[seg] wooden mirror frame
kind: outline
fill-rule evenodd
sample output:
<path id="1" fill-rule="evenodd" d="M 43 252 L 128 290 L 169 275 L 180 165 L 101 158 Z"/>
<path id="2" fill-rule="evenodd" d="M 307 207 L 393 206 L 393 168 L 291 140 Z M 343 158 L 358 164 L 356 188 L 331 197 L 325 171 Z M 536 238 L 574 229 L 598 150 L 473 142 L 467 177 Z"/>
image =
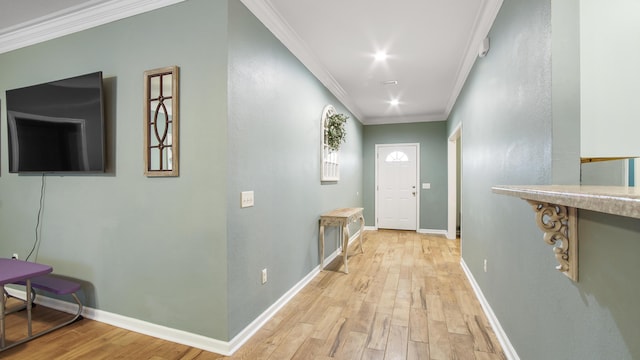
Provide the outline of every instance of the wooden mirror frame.
<path id="1" fill-rule="evenodd" d="M 179 176 L 179 88 L 179 68 L 174 66 L 144 71 L 144 153 L 145 175 L 149 177 L 174 177 Z M 165 83 L 171 81 L 170 85 Z M 171 94 L 166 94 L 170 90 Z"/>

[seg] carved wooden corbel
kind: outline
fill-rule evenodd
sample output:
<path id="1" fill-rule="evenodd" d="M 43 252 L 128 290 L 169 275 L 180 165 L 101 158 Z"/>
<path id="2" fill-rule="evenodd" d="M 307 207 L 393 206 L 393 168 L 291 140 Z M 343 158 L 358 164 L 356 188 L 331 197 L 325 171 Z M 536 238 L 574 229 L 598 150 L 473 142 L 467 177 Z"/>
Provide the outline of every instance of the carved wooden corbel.
<path id="1" fill-rule="evenodd" d="M 563 206 L 554 204 L 529 200 L 525 200 L 534 208 L 537 226 L 544 232 L 544 241 L 548 244 L 554 246 L 553 250 L 559 264 L 556 268 L 574 281 L 578 282 L 578 247 L 577 224 L 577 209 L 572 207 Z"/>

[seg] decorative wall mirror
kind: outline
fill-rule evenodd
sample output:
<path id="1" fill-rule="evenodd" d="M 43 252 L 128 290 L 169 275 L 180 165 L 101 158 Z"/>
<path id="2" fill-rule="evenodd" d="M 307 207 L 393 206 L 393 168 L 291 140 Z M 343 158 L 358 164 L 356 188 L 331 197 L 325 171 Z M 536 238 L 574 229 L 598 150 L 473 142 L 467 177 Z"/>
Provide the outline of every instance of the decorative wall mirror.
<path id="1" fill-rule="evenodd" d="M 145 175 L 151 177 L 179 176 L 179 139 L 178 135 L 179 123 L 179 69 L 176 65 L 152 70 L 144 72 L 144 153 Z"/>

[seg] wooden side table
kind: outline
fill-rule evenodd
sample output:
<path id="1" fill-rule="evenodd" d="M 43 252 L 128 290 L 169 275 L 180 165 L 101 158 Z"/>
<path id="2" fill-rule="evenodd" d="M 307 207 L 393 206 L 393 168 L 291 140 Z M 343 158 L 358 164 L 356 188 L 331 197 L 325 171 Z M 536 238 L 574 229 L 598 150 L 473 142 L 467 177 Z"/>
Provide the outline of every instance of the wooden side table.
<path id="1" fill-rule="evenodd" d="M 347 255 L 348 243 L 350 237 L 348 225 L 356 220 L 360 220 L 360 232 L 359 236 L 361 253 L 364 253 L 362 242 L 363 237 L 364 225 L 363 208 L 340 208 L 321 215 L 320 220 L 319 240 L 320 244 L 320 261 L 321 271 L 324 267 L 324 230 L 325 226 L 335 226 L 341 228 L 342 240 L 342 248 L 344 268 L 344 272 L 348 273 Z"/>

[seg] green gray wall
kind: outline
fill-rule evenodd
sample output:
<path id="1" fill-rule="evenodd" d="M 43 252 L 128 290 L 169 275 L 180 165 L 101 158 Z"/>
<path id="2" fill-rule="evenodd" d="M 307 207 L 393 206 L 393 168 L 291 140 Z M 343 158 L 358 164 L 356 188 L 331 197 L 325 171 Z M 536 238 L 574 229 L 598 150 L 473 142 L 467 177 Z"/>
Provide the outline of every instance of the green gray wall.
<path id="1" fill-rule="evenodd" d="M 230 1 L 229 52 L 229 106 L 227 196 L 228 229 L 229 319 L 230 335 L 234 336 L 319 264 L 318 245 L 319 215 L 334 208 L 362 206 L 362 126 L 328 91 L 239 1 Z M 322 110 L 326 104 L 333 104 L 338 112 L 346 113 L 350 118 L 347 123 L 347 140 L 341 149 L 340 182 L 320 183 L 320 135 Z M 240 209 L 240 191 L 253 190 L 255 195 L 255 207 Z M 327 233 L 327 253 L 335 251 L 335 233 L 333 229 Z M 268 283 L 260 285 L 260 270 L 268 268 Z"/>
<path id="2" fill-rule="evenodd" d="M 226 179 L 219 169 L 226 167 L 226 79 L 227 71 L 226 40 L 227 14 L 226 3 L 195 0 L 144 14 L 40 44 L 0 55 L 0 95 L 4 100 L 4 90 L 100 70 L 104 75 L 110 170 L 105 175 L 47 176 L 38 261 L 52 265 L 55 272 L 85 281 L 84 294 L 88 306 L 102 310 L 220 339 L 227 338 L 227 299 L 223 290 L 227 287 L 226 246 Z M 177 178 L 146 178 L 143 174 L 142 151 L 142 75 L 145 70 L 175 64 L 181 66 L 181 176 Z M 1 158 L 0 197 L 0 254 L 5 257 L 16 251 L 24 258 L 33 245 L 40 190 L 40 176 L 22 176 L 7 173 L 7 154 L 4 147 Z M 183 41 L 201 33 L 208 34 L 205 41 Z M 6 109 L 3 101 L 1 130 L 6 129 Z M 2 131 L 1 144 L 7 144 L 6 132 Z M 159 42 L 158 24 L 163 24 Z M 193 301 L 199 306 L 184 306 Z M 176 22 L 176 18 L 190 20 Z"/>
<path id="3" fill-rule="evenodd" d="M 105 175 L 47 175 L 38 262 L 52 264 L 55 272 L 82 280 L 86 306 L 225 341 L 230 339 L 318 265 L 318 214 L 336 207 L 362 206 L 362 125 L 352 117 L 348 123 L 348 138 L 342 152 L 342 177 L 339 182 L 320 184 L 320 117 L 324 106 L 330 102 L 341 112 L 347 111 L 238 1 L 192 0 L 64 37 L 0 55 L 1 142 L 0 211 L 0 257 L 17 252 L 24 258 L 33 245 L 41 177 L 7 174 L 5 90 L 100 70 L 104 72 L 109 170 Z M 176 178 L 148 178 L 143 175 L 142 143 L 143 71 L 174 64 L 180 66 L 180 176 Z M 240 191 L 255 190 L 255 207 L 240 210 Z M 263 268 L 269 269 L 269 283 L 260 286 L 259 271 Z M 329 240 L 327 254 L 336 250 Z"/>
<path id="4" fill-rule="evenodd" d="M 550 0 L 516 0 L 504 2 L 490 33 L 491 49 L 487 57 L 478 59 L 457 102 L 448 125 L 450 132 L 457 124 L 462 123 L 462 255 L 518 354 L 521 359 L 640 359 L 640 346 L 636 340 L 640 329 L 640 312 L 637 308 L 640 285 L 635 279 L 640 273 L 640 263 L 634 259 L 640 252 L 640 220 L 584 211 L 579 212 L 580 262 L 580 281 L 576 284 L 554 269 L 556 265 L 551 246 L 544 243 L 541 232 L 535 224 L 531 208 L 524 200 L 491 193 L 492 185 L 570 183 L 579 183 L 579 146 L 575 107 L 558 108 L 563 101 L 576 105 L 575 84 L 565 84 L 565 91 L 554 92 L 558 74 L 551 72 L 552 67 L 561 66 L 552 55 L 552 43 L 560 41 L 552 31 L 552 17 L 562 14 Z M 483 271 L 483 259 L 488 260 L 488 273 Z M 567 162 L 569 167 L 554 166 L 555 162 Z"/>
<path id="5" fill-rule="evenodd" d="M 383 144 L 420 143 L 420 183 L 431 183 L 431 189 L 421 189 L 421 184 L 417 185 L 420 192 L 420 220 L 418 225 L 419 229 L 438 230 L 447 231 L 447 122 L 425 122 L 394 125 L 369 125 L 364 127 L 363 189 L 365 194 L 364 203 L 364 215 L 368 226 L 375 226 L 375 144 Z"/>
<path id="6" fill-rule="evenodd" d="M 47 176 L 38 261 L 52 265 L 56 272 L 85 281 L 84 294 L 87 306 L 219 339 L 227 339 L 227 278 L 226 179 L 224 175 L 227 159 L 226 121 L 227 113 L 226 89 L 227 63 L 227 2 L 190 1 L 0 55 L 0 96 L 4 99 L 4 90 L 101 70 L 105 78 L 109 157 L 109 172 L 103 175 Z M 181 176 L 177 178 L 148 178 L 143 175 L 142 145 L 143 71 L 174 64 L 181 67 Z M 14 251 L 24 257 L 32 247 L 40 194 L 40 176 L 22 176 L 7 173 L 7 152 L 3 146 L 1 160 L 0 199 L 0 256 L 10 256 Z M 2 103 L 1 143 L 6 145 L 6 108 Z M 184 41 L 193 38 L 194 34 L 205 34 L 196 41 Z M 195 302 L 198 306 L 184 306 Z"/>

